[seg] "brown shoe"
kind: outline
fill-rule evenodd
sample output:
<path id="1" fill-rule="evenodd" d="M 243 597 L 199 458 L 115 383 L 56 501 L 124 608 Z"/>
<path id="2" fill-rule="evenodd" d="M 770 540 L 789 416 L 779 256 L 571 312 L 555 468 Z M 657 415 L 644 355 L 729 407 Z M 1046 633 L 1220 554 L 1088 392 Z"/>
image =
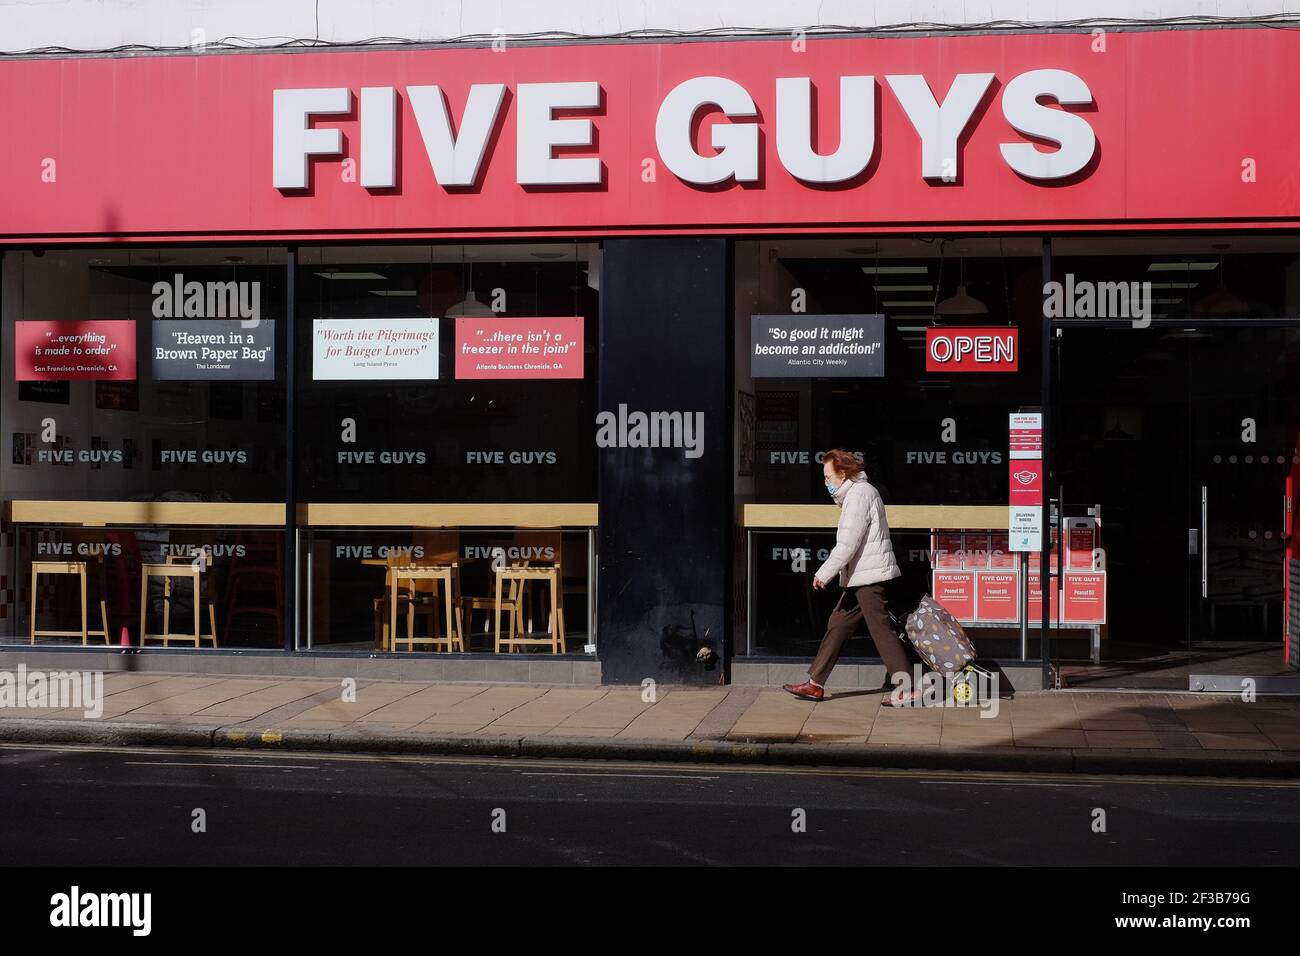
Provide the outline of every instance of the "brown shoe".
<path id="1" fill-rule="evenodd" d="M 813 683 L 810 680 L 800 684 L 784 684 L 782 689 L 800 699 L 818 702 L 824 700 L 824 688 Z"/>

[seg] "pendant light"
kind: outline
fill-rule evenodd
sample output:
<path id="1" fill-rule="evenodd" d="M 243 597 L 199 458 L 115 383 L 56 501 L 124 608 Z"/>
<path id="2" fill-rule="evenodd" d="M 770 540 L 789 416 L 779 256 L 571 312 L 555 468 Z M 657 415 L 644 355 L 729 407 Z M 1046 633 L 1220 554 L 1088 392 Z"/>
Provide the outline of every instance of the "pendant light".
<path id="1" fill-rule="evenodd" d="M 968 294 L 964 282 L 964 257 L 961 257 L 959 284 L 954 294 L 938 303 L 935 310 L 937 315 L 970 315 L 987 314 L 988 308 L 983 302 Z"/>
<path id="2" fill-rule="evenodd" d="M 450 307 L 444 315 L 449 318 L 460 317 L 487 317 L 493 314 L 491 308 L 479 301 L 474 290 L 470 289 L 467 293 L 466 298 Z"/>
<path id="3" fill-rule="evenodd" d="M 1249 304 L 1241 299 L 1226 288 L 1222 254 L 1218 270 L 1220 282 L 1217 288 L 1200 298 L 1193 306 L 1193 311 L 1200 314 L 1239 315 L 1249 311 Z"/>
<path id="4" fill-rule="evenodd" d="M 462 317 L 490 317 L 493 313 L 491 308 L 479 301 L 473 288 L 473 264 L 470 260 L 469 267 L 469 287 L 465 299 L 451 306 L 444 315 L 449 318 Z M 462 255 L 464 258 L 464 250 L 462 246 Z"/>

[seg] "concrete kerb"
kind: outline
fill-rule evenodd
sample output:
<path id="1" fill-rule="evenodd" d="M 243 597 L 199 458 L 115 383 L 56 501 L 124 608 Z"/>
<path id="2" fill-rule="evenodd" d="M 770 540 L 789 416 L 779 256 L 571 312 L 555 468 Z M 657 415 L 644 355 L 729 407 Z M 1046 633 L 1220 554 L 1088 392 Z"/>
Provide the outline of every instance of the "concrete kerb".
<path id="1" fill-rule="evenodd" d="M 1071 751 L 1065 750 L 1015 748 L 947 749 L 898 746 L 874 747 L 863 745 L 830 745 L 775 743 L 768 746 L 768 763 L 778 765 L 862 767 L 889 769 L 914 769 L 1001 772 L 1069 773 L 1074 769 Z M 1130 764 L 1128 773 L 1135 772 Z"/>
<path id="2" fill-rule="evenodd" d="M 319 752 L 333 750 L 330 731 L 303 729 L 282 730 L 278 729 L 259 729 L 223 726 L 218 728 L 214 734 L 212 746 L 216 748 L 253 749 L 272 749 L 290 751 Z"/>
<path id="3" fill-rule="evenodd" d="M 55 744 L 84 744 L 98 746 L 134 746 L 213 747 L 217 725 L 177 724 L 173 725 L 96 721 L 70 721 L 50 719 L 0 719 L 0 743 Z"/>
<path id="4" fill-rule="evenodd" d="M 688 763 L 733 763 L 766 764 L 769 744 L 706 740 L 663 740 L 533 736 L 523 738 L 520 756 L 536 758 L 608 759 Z"/>
<path id="5" fill-rule="evenodd" d="M 481 756 L 815 767 L 819 766 L 963 771 L 1151 775 L 1255 778 L 1300 778 L 1300 753 L 1247 751 L 1074 750 L 1050 748 L 933 748 L 750 742 L 715 740 L 663 740 L 533 736 L 453 735 L 366 732 L 357 730 L 257 729 L 241 726 L 9 719 L 0 720 L 0 743 L 247 749 L 271 749 L 284 752 L 332 752 L 440 756 Z"/>
<path id="6" fill-rule="evenodd" d="M 516 757 L 520 755 L 521 737 L 500 735 L 443 735 L 396 733 L 379 735 L 353 730 L 331 732 L 332 749 L 344 752 L 454 756 Z"/>
<path id="7" fill-rule="evenodd" d="M 441 735 L 402 733 L 388 733 L 378 734 L 354 729 L 326 730 L 299 729 L 281 730 L 272 729 L 260 730 L 243 727 L 222 727 L 214 734 L 214 746 L 219 748 L 270 749 L 286 751 L 325 751 L 349 753 L 434 755 L 468 755 L 510 757 L 519 756 L 520 738 L 507 736 Z"/>

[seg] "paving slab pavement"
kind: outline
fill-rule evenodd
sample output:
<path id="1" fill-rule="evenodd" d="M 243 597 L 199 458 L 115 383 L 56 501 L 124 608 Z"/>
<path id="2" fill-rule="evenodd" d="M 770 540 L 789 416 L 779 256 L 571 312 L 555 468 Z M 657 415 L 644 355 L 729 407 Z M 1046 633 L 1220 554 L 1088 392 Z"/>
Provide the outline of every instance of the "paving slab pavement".
<path id="1" fill-rule="evenodd" d="M 735 686 L 695 687 L 659 685 L 651 698 L 636 686 L 591 687 L 205 675 L 111 674 L 104 681 L 103 718 L 89 721 L 77 708 L 0 707 L 0 741 L 153 743 L 186 741 L 185 745 L 302 747 L 316 749 L 539 754 L 668 759 L 899 764 L 906 761 L 975 768 L 1063 767 L 1101 772 L 1190 772 L 1300 776 L 1300 699 L 1261 698 L 1249 703 L 1227 695 L 1052 691 L 1020 694 L 975 706 L 888 708 L 881 692 L 855 689 L 817 703 L 799 700 L 774 687 Z"/>

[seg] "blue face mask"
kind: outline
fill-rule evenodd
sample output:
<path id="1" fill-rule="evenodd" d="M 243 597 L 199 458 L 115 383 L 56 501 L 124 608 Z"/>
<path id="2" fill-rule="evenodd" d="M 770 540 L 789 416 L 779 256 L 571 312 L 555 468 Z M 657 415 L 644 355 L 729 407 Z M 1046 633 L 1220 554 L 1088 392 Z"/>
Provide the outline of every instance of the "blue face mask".
<path id="1" fill-rule="evenodd" d="M 825 482 L 825 486 L 829 494 L 834 497 L 842 485 L 835 485 L 832 480 L 828 479 Z"/>

